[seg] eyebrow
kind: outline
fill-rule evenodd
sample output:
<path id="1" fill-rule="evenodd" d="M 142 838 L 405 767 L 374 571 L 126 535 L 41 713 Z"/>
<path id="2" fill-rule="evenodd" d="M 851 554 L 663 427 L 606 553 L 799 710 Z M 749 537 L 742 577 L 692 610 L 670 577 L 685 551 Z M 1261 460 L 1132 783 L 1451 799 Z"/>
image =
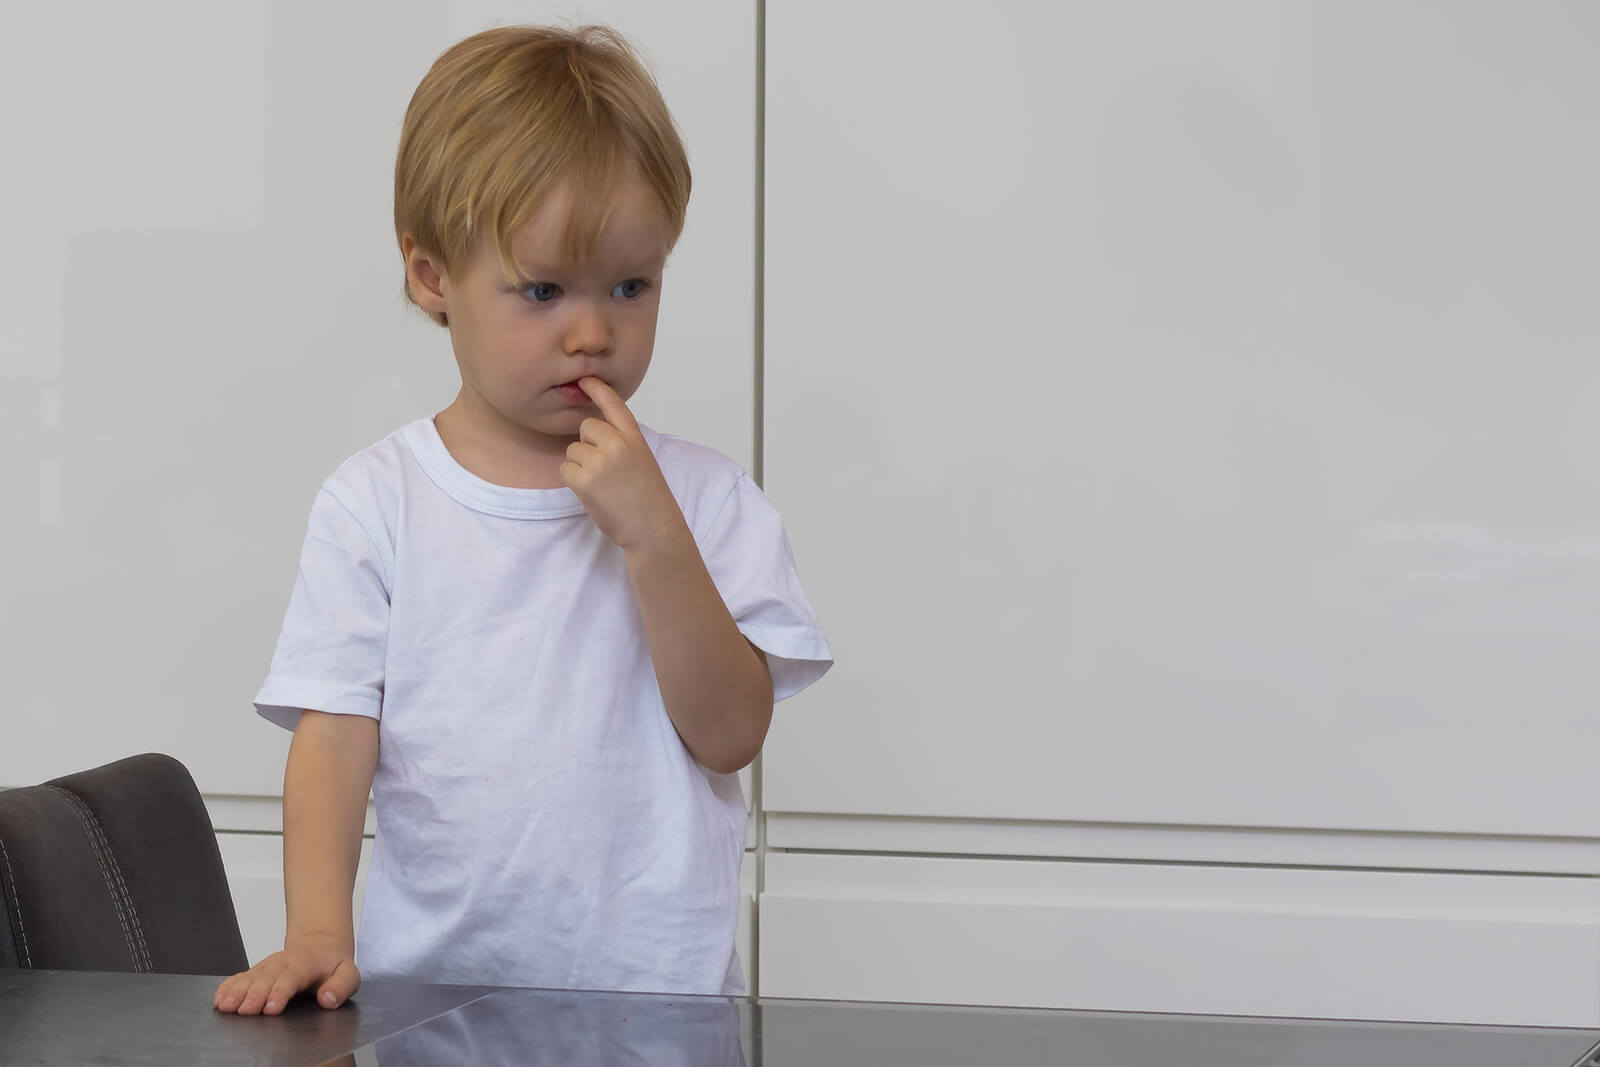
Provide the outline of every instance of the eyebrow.
<path id="1" fill-rule="evenodd" d="M 665 268 L 666 255 L 653 254 L 648 256 L 623 258 L 602 266 L 607 274 L 631 275 L 652 274 Z M 533 263 L 519 259 L 514 261 L 519 274 L 526 278 L 556 275 L 569 275 L 582 270 L 598 270 L 603 268 L 592 266 L 581 267 L 572 263 L 553 264 Z"/>

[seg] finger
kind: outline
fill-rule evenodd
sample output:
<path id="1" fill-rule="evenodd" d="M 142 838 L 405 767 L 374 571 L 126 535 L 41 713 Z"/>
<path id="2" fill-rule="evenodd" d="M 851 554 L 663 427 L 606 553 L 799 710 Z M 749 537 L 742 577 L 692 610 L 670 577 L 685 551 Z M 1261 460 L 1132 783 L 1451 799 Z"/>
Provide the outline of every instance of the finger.
<path id="1" fill-rule="evenodd" d="M 273 988 L 283 974 L 291 969 L 281 956 L 266 967 L 258 967 L 252 981 L 250 990 L 240 1005 L 240 1014 L 259 1014 L 263 1012 L 269 1000 Z"/>
<path id="2" fill-rule="evenodd" d="M 221 992 L 222 999 L 226 1002 L 230 1002 L 234 1008 L 244 999 L 255 977 L 254 969 L 239 973 L 227 979 Z"/>
<path id="3" fill-rule="evenodd" d="M 638 425 L 630 410 L 620 396 L 605 381 L 593 376 L 589 376 L 579 380 L 578 384 L 600 409 L 607 422 L 624 430 L 637 431 Z"/>
<path id="4" fill-rule="evenodd" d="M 252 973 L 250 985 L 242 997 L 237 1010 L 240 1015 L 254 1015 L 259 1014 L 280 968 L 275 966 L 266 968 L 259 968 Z"/>
<path id="5" fill-rule="evenodd" d="M 570 444 L 565 452 L 568 460 L 582 466 L 600 459 L 600 451 L 594 444 L 578 441 Z"/>
<path id="6" fill-rule="evenodd" d="M 582 466 L 569 460 L 561 464 L 558 472 L 565 485 L 575 490 L 578 488 L 578 484 L 583 478 L 584 472 Z"/>
<path id="7" fill-rule="evenodd" d="M 341 961 L 331 976 L 322 985 L 318 993 L 318 1002 L 325 1008 L 337 1008 L 352 996 L 360 986 L 361 980 L 359 972 L 351 961 Z"/>
<path id="8" fill-rule="evenodd" d="M 238 998 L 233 991 L 239 982 L 241 974 L 236 974 L 221 981 L 214 994 L 213 1001 L 213 1008 L 225 1011 L 230 1011 L 237 1006 Z"/>
<path id="9" fill-rule="evenodd" d="M 590 418 L 580 424 L 579 433 L 579 440 L 592 445 L 599 445 L 608 440 L 622 440 L 622 432 L 618 427 L 602 419 Z"/>
<path id="10" fill-rule="evenodd" d="M 281 971 L 269 989 L 262 1008 L 263 1014 L 272 1015 L 281 1014 L 291 999 L 305 987 L 311 984 L 307 977 L 298 968 L 290 966 Z"/>
<path id="11" fill-rule="evenodd" d="M 226 981 L 220 990 L 217 1006 L 219 1010 L 228 1013 L 236 1011 L 246 996 L 254 979 L 253 970 L 234 975 Z"/>

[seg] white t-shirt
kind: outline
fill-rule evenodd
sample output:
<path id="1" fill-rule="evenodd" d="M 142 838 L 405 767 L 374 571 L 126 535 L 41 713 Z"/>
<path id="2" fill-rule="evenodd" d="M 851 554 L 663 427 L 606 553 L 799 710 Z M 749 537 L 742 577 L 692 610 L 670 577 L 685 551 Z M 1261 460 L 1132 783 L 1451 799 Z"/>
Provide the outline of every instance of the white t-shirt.
<path id="1" fill-rule="evenodd" d="M 712 773 L 688 753 L 665 710 L 622 552 L 594 525 L 571 489 L 511 489 L 483 481 L 455 462 L 427 417 L 354 456 L 327 480 L 313 503 L 298 576 L 267 681 L 254 702 L 261 716 L 292 730 L 302 708 L 380 719 L 379 757 L 374 783 L 378 823 L 356 955 L 364 976 L 400 976 L 432 982 L 690 993 L 743 993 L 734 939 L 747 811 L 737 775 Z M 800 585 L 780 516 L 737 464 L 714 450 L 642 428 L 726 604 L 744 635 L 767 654 L 777 701 L 795 694 L 827 671 L 832 655 Z"/>

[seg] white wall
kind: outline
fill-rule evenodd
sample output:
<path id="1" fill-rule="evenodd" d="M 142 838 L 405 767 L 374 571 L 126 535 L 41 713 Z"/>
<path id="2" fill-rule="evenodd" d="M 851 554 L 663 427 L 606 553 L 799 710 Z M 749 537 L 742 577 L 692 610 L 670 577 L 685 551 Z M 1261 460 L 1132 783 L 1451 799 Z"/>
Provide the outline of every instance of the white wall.
<path id="1" fill-rule="evenodd" d="M 762 898 L 761 989 L 770 994 L 1519 1022 L 1600 1022 L 1600 821 L 1589 770 L 1600 741 L 1600 423 L 1592 415 L 1599 371 L 1600 6 L 1304 0 L 815 3 L 772 6 L 766 32 L 765 487 L 787 517 L 808 587 L 840 661 L 832 677 L 784 709 L 766 749 L 763 798 L 770 848 Z M 1493 908 L 1455 907 L 1481 890 Z"/>
<path id="2" fill-rule="evenodd" d="M 513 21 L 609 22 L 641 46 L 683 130 L 695 175 L 694 204 L 669 266 L 653 371 L 632 403 L 643 421 L 712 445 L 754 469 L 756 9 L 730 0 L 664 5 L 628 0 L 579 5 L 398 0 L 86 3 L 8 6 L 0 95 L 28 103 L 0 114 L 9 251 L 0 261 L 0 289 L 13 313 L 0 317 L 0 408 L 8 443 L 0 455 L 0 675 L 8 687 L 0 786 L 28 784 L 142 751 L 168 751 L 191 768 L 219 829 L 250 955 L 260 956 L 282 938 L 279 796 L 288 737 L 251 712 L 289 595 L 311 497 L 342 459 L 410 420 L 446 407 L 459 384 L 445 333 L 404 303 L 391 213 L 394 154 L 405 105 L 432 58 L 463 35 Z"/>
<path id="3" fill-rule="evenodd" d="M 643 45 L 689 142 L 697 189 L 685 232 L 669 266 L 654 367 L 634 405 L 643 419 L 714 445 L 748 466 L 754 463 L 754 10 L 732 0 L 702 0 L 699 19 L 636 0 L 584 6 L 274 0 L 228 5 L 172 0 L 138 4 L 25 5 L 7 15 L 7 39 L 30 42 L 0 66 L 0 93 L 48 105 L 9 110 L 0 133 L 27 167 L 7 166 L 3 180 L 17 230 L 2 285 L 15 313 L 0 323 L 0 384 L 11 438 L 0 471 L 10 504 L 0 515 L 0 557 L 5 559 L 0 667 L 18 714 L 0 756 L 0 783 L 28 782 L 151 748 L 182 758 L 207 793 L 273 796 L 280 790 L 287 735 L 263 730 L 249 709 L 285 610 L 312 495 L 338 462 L 414 418 L 446 407 L 459 384 L 444 331 L 404 305 L 391 210 L 394 155 L 405 104 L 433 57 L 460 37 L 505 20 L 601 18 Z"/>
<path id="4" fill-rule="evenodd" d="M 1600 837 L 1586 769 L 1600 739 L 1600 500 L 1600 422 L 1591 417 L 1600 265 L 1600 152 L 1591 131 L 1600 85 L 1600 7 L 1313 2 L 992 4 L 979 19 L 962 3 L 918 5 L 918 45 L 885 64 L 867 61 L 900 17 L 893 6 L 820 2 L 776 9 L 768 22 L 766 480 L 806 557 L 808 584 L 840 645 L 838 676 L 798 701 L 765 765 L 769 809 L 925 816 Z M 829 78 L 810 76 L 821 49 L 839 54 Z"/>
<path id="5" fill-rule="evenodd" d="M 763 763 L 763 845 L 747 858 L 746 961 L 764 994 L 1600 1025 L 1600 827 L 1587 785 L 1600 685 L 1600 477 L 1594 464 L 1600 165 L 1600 9 L 1588 4 L 1334 0 L 806 3 L 766 8 L 764 72 L 757 69 L 757 6 L 731 0 L 567 6 L 400 2 L 88 3 L 9 11 L 0 93 L 43 104 L 0 114 L 15 164 L 0 179 L 14 212 L 0 286 L 20 312 L 0 320 L 0 405 L 12 443 L 0 453 L 0 674 L 10 686 L 0 785 L 32 782 L 143 750 L 178 755 L 208 794 L 252 956 L 282 937 L 277 799 L 287 738 L 249 713 L 286 601 L 310 495 L 340 459 L 454 395 L 446 335 L 402 304 L 389 212 L 394 143 L 406 99 L 432 57 L 457 38 L 498 21 L 612 21 L 646 48 L 688 141 L 697 184 L 687 230 L 670 266 L 655 368 L 636 404 L 646 420 L 763 467 L 840 665 L 820 686 L 781 708 Z M 765 77 L 765 217 L 757 211 L 757 85 Z M 757 236 L 765 250 L 764 307 L 755 305 Z"/>

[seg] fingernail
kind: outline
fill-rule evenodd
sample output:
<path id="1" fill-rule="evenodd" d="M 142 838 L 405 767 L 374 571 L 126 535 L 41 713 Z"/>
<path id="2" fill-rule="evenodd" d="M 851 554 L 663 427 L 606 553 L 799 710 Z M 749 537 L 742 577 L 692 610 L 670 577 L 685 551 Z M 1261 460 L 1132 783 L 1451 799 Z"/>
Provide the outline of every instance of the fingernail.
<path id="1" fill-rule="evenodd" d="M 335 995 L 330 991 L 325 991 L 321 996 L 322 1003 L 330 1008 L 334 1006 L 336 999 Z"/>
<path id="2" fill-rule="evenodd" d="M 274 1000 L 275 1001 L 268 1001 L 265 1007 L 266 1012 L 274 1012 L 278 1010 L 278 1002 Z"/>

